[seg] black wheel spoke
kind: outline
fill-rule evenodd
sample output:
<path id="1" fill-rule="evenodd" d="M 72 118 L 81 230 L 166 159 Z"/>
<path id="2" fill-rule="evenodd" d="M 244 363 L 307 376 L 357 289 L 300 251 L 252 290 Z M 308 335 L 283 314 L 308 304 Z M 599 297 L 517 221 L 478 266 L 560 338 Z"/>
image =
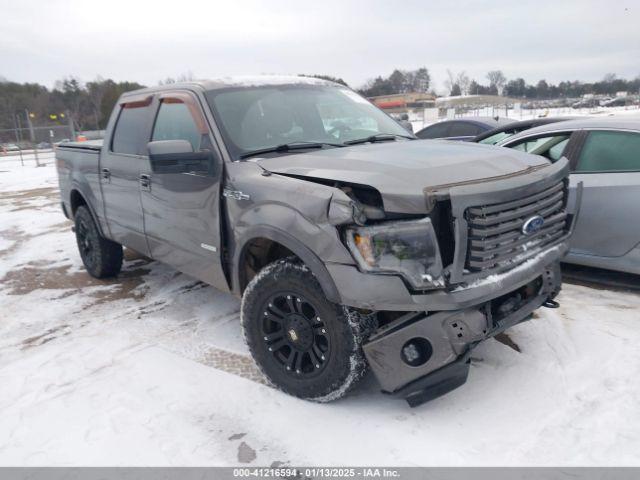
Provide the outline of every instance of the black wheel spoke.
<path id="1" fill-rule="evenodd" d="M 286 317 L 286 313 L 285 313 L 272 302 L 271 301 L 268 305 L 268 310 L 269 310 L 275 315 L 281 318 L 285 318 Z"/>
<path id="2" fill-rule="evenodd" d="M 301 374 L 302 372 L 302 367 L 303 353 L 298 353 L 295 363 L 295 370 L 297 374 Z"/>
<path id="3" fill-rule="evenodd" d="M 267 311 L 264 312 L 265 315 L 264 316 L 273 322 L 281 324 L 283 322 L 283 318 L 280 317 L 267 310 Z"/>
<path id="4" fill-rule="evenodd" d="M 312 348 L 313 351 L 315 356 L 321 361 L 324 362 L 325 358 L 324 352 L 322 352 L 320 348 L 315 344 L 314 344 Z"/>
<path id="5" fill-rule="evenodd" d="M 289 313 L 297 313 L 296 305 L 296 302 L 291 295 L 287 295 L 286 299 L 287 305 L 289 309 Z"/>
<path id="6" fill-rule="evenodd" d="M 298 354 L 299 353 L 295 350 L 291 349 L 291 350 L 286 360 L 286 369 L 289 371 L 293 370 L 295 365 L 296 358 Z"/>
<path id="7" fill-rule="evenodd" d="M 263 337 L 266 342 L 273 342 L 282 339 L 284 339 L 285 333 L 281 330 L 278 331 L 270 334 L 263 335 L 265 336 Z"/>
<path id="8" fill-rule="evenodd" d="M 319 369 L 322 362 L 319 356 L 316 355 L 314 348 L 312 348 L 308 351 L 311 361 L 312 365 L 313 363 L 314 368 Z"/>
<path id="9" fill-rule="evenodd" d="M 323 325 L 325 324 L 316 324 L 318 325 L 314 325 L 314 330 L 316 335 L 326 336 L 327 331 L 325 326 Z"/>
<path id="10" fill-rule="evenodd" d="M 271 344 L 268 348 L 269 351 L 274 352 L 275 352 L 279 350 L 284 346 L 288 344 L 284 337 L 279 340 Z"/>

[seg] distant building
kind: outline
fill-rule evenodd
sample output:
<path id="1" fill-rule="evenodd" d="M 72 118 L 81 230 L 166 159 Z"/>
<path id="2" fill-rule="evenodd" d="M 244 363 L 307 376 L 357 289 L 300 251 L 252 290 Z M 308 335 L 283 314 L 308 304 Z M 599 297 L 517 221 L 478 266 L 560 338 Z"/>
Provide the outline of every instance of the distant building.
<path id="1" fill-rule="evenodd" d="M 435 98 L 432 94 L 415 92 L 413 93 L 408 93 L 388 95 L 376 96 L 368 98 L 371 102 L 380 108 L 390 113 L 399 112 L 415 109 L 433 108 L 435 105 Z"/>

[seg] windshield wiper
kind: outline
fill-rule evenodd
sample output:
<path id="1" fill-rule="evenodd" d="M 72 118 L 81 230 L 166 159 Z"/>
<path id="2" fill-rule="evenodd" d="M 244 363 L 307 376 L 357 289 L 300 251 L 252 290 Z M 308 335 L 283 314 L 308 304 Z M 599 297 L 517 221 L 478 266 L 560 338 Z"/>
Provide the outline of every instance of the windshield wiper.
<path id="1" fill-rule="evenodd" d="M 395 141 L 398 137 L 412 140 L 416 138 L 408 135 L 393 134 L 387 133 L 380 133 L 364 138 L 346 141 L 343 143 L 346 145 L 352 145 L 371 142 L 372 143 L 386 141 Z"/>
<path id="2" fill-rule="evenodd" d="M 316 148 L 322 148 L 326 146 L 339 147 L 344 147 L 345 145 L 339 143 L 321 142 L 314 142 L 298 141 L 260 149 L 250 151 L 240 155 L 239 159 L 244 159 L 250 157 L 266 153 L 279 152 L 287 152 L 293 150 Z"/>

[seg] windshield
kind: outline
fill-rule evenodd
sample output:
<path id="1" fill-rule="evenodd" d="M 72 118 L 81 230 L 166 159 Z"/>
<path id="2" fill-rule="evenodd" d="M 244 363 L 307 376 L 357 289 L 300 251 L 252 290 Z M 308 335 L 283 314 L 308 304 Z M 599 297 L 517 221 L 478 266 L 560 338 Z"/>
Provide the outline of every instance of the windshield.
<path id="1" fill-rule="evenodd" d="M 276 86 L 230 88 L 210 91 L 205 94 L 233 158 L 237 159 L 255 150 L 274 148 L 280 145 L 301 142 L 314 142 L 326 144 L 340 144 L 381 134 L 404 136 L 412 135 L 392 119 L 356 93 L 346 88 L 318 85 L 286 85 Z"/>

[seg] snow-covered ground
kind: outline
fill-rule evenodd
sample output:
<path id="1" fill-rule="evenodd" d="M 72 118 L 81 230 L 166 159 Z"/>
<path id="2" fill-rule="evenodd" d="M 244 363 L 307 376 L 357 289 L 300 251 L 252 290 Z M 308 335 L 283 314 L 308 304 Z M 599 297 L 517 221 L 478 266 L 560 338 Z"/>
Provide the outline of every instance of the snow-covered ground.
<path id="1" fill-rule="evenodd" d="M 55 171 L 50 155 L 46 167 L 35 168 L 33 160 L 23 167 L 13 159 L 0 158 L 0 465 L 285 465 L 640 465 L 640 296 L 567 284 L 560 296 L 561 309 L 536 311 L 535 318 L 508 331 L 508 338 L 487 341 L 474 352 L 469 382 L 450 394 L 415 409 L 380 394 L 371 377 L 352 395 L 336 403 L 321 405 L 294 399 L 265 385 L 253 365 L 242 342 L 238 316 L 239 301 L 164 266 L 129 253 L 120 279 L 106 282 L 91 279 L 82 269 L 71 228 L 59 209 Z"/>

